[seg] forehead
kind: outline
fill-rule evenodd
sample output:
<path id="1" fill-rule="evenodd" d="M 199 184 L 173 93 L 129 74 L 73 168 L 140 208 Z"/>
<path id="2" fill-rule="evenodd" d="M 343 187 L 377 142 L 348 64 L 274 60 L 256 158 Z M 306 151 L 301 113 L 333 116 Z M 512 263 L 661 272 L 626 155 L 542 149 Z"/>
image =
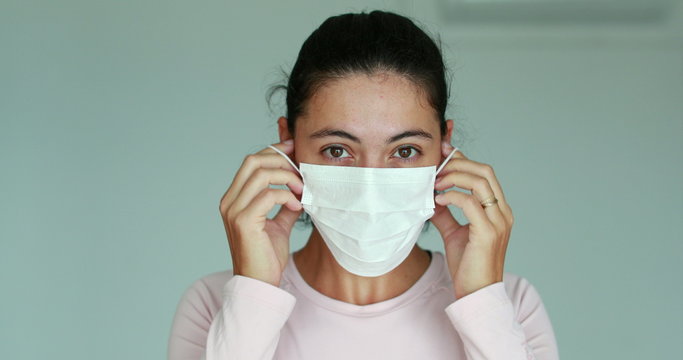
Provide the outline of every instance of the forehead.
<path id="1" fill-rule="evenodd" d="M 411 128 L 421 128 L 427 131 L 437 133 L 439 129 L 439 121 L 436 112 L 430 105 L 425 92 L 406 77 L 390 73 L 368 75 L 362 74 L 351 75 L 329 81 L 315 91 L 306 105 L 306 110 L 297 121 L 297 132 L 308 133 L 324 127 L 331 127 L 344 129 L 360 137 L 381 135 Z"/>

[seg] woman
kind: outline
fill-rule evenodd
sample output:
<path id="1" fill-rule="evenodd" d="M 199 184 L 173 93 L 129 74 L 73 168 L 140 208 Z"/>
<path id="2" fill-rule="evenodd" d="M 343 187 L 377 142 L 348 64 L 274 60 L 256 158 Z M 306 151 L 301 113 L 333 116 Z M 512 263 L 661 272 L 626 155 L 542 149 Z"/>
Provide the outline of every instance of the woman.
<path id="1" fill-rule="evenodd" d="M 287 117 L 278 118 L 280 142 L 246 158 L 220 203 L 234 268 L 232 272 L 215 273 L 198 280 L 182 297 L 175 317 L 169 344 L 169 359 L 427 359 L 558 359 L 554 332 L 538 293 L 526 279 L 504 271 L 504 258 L 514 216 L 491 166 L 471 160 L 450 145 L 454 121 L 444 119 L 448 97 L 444 65 L 438 46 L 407 18 L 377 10 L 369 14 L 346 14 L 329 18 L 304 42 L 287 84 Z M 305 247 L 289 255 L 289 239 L 292 227 L 304 210 L 313 219 L 313 230 Z M 420 249 L 415 242 L 426 219 L 432 222 L 444 240 L 445 254 Z M 462 209 L 470 224 L 459 224 L 447 209 L 450 204 Z M 266 216 L 277 204 L 282 206 L 274 219 Z"/>

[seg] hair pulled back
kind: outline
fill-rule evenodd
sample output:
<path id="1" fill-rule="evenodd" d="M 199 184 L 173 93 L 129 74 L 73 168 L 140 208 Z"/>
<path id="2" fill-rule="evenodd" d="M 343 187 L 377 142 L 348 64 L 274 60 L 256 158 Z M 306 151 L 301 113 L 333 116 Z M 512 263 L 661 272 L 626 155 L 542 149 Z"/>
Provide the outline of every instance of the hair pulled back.
<path id="1" fill-rule="evenodd" d="M 286 99 L 288 126 L 290 133 L 294 135 L 296 121 L 305 112 L 307 102 L 319 87 L 332 80 L 355 74 L 371 75 L 385 72 L 392 73 L 405 77 L 422 90 L 438 117 L 442 134 L 446 133 L 445 114 L 449 96 L 446 78 L 446 69 L 439 46 L 422 30 L 409 19 L 393 13 L 381 11 L 373 11 L 369 13 L 351 13 L 330 17 L 306 39 L 301 48 L 296 61 L 291 71 L 286 88 Z M 271 89 L 269 96 L 285 87 L 281 86 Z"/>

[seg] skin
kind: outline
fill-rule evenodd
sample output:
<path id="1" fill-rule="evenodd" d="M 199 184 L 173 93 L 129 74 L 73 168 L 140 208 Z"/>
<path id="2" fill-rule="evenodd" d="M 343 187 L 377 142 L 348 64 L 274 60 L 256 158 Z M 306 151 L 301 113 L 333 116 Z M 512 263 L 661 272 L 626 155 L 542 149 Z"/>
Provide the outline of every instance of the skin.
<path id="1" fill-rule="evenodd" d="M 309 99 L 304 113 L 297 121 L 295 134 L 288 132 L 286 117 L 277 119 L 281 143 L 273 144 L 296 162 L 327 165 L 373 167 L 415 167 L 439 165 L 451 151 L 452 120 L 448 120 L 446 134 L 441 134 L 437 115 L 419 88 L 402 76 L 390 73 L 380 73 L 369 76 L 364 74 L 352 75 L 326 83 Z M 470 160 L 458 150 L 436 179 L 435 189 L 448 191 L 435 197 L 436 207 L 432 221 L 443 239 L 447 261 L 457 299 L 503 279 L 505 254 L 513 222 L 513 215 L 491 166 Z M 292 227 L 302 211 L 300 200 L 304 182 L 284 158 L 271 149 L 267 148 L 246 157 L 219 205 L 230 247 L 234 274 L 254 278 L 278 287 L 289 255 L 289 238 Z M 336 262 L 315 227 L 306 245 L 293 255 L 295 265 L 307 283 L 322 294 L 338 300 L 359 305 L 371 304 L 392 298 L 406 291 L 425 273 L 430 261 L 427 253 L 416 245 L 404 262 L 387 274 L 376 277 L 361 277 L 348 272 Z M 448 204 L 461 208 L 469 223 L 459 224 L 447 209 Z M 494 196 L 499 200 L 497 204 L 483 209 L 481 201 Z M 269 220 L 266 215 L 276 204 L 283 205 L 275 217 Z M 268 185 L 287 185 L 288 189 L 271 189 Z"/>

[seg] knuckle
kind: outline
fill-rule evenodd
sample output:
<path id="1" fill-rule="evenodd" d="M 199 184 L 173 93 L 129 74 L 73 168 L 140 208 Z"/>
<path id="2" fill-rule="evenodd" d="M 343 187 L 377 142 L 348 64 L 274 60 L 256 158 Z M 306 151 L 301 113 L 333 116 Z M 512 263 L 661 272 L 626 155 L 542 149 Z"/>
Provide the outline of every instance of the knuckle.
<path id="1" fill-rule="evenodd" d="M 486 178 L 478 177 L 475 182 L 475 186 L 479 188 L 480 189 L 486 189 L 489 185 L 488 181 Z"/>
<path id="2" fill-rule="evenodd" d="M 257 162 L 258 155 L 254 154 L 248 154 L 244 159 L 243 164 L 247 165 L 251 165 Z"/>
<path id="3" fill-rule="evenodd" d="M 256 168 L 258 169 L 254 170 L 252 177 L 257 178 L 262 178 L 267 176 L 267 170 L 262 168 Z"/>
<path id="4" fill-rule="evenodd" d="M 255 155 L 253 154 L 249 154 L 244 158 L 240 167 L 238 171 L 238 175 L 240 172 L 244 172 L 248 171 L 253 168 L 255 163 L 256 163 Z"/>
<path id="5" fill-rule="evenodd" d="M 494 170 L 492 166 L 488 164 L 483 164 L 483 171 L 486 175 L 490 176 L 494 176 Z"/>
<path id="6" fill-rule="evenodd" d="M 495 237 L 497 239 L 501 238 L 505 232 L 505 229 L 502 229 L 494 225 L 491 225 L 491 230 Z"/>
<path id="7" fill-rule="evenodd" d="M 481 205 L 478 199 L 476 199 L 476 197 L 472 195 L 468 195 L 466 200 L 468 205 L 472 207 L 480 207 Z"/>
<path id="8" fill-rule="evenodd" d="M 227 208 L 224 213 L 224 218 L 229 221 L 233 221 L 237 215 L 236 210 L 232 207 L 227 207 Z"/>
<path id="9" fill-rule="evenodd" d="M 234 216 L 233 220 L 231 221 L 236 230 L 240 229 L 242 225 L 246 223 L 246 216 L 244 212 L 242 212 Z"/>

